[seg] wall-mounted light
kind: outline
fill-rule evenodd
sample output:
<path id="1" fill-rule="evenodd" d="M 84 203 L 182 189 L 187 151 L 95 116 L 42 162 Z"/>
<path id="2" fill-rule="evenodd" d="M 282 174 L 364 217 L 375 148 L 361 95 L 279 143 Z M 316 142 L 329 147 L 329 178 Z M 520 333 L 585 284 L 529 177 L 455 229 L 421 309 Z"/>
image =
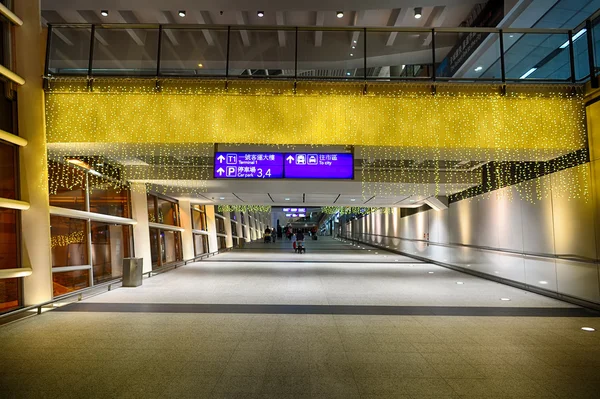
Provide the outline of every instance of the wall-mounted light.
<path id="1" fill-rule="evenodd" d="M 184 10 L 180 10 L 178 13 L 179 16 L 183 18 L 184 17 L 186 16 L 186 11 Z"/>
<path id="2" fill-rule="evenodd" d="M 338 19 L 339 18 L 343 18 L 344 14 L 343 11 L 337 11 L 336 15 Z"/>
<path id="3" fill-rule="evenodd" d="M 107 17 L 109 14 L 108 10 L 101 10 L 101 12 L 100 12 L 103 17 Z"/>
<path id="4" fill-rule="evenodd" d="M 420 19 L 422 16 L 422 9 L 421 7 L 418 7 L 414 8 L 414 16 L 416 19 Z"/>

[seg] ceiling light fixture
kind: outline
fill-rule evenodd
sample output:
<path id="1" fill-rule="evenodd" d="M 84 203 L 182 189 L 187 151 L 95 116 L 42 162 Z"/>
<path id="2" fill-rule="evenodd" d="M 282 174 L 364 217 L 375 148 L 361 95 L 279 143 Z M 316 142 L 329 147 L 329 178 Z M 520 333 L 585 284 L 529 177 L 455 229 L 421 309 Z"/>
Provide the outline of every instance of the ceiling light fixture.
<path id="1" fill-rule="evenodd" d="M 582 327 L 581 329 L 588 332 L 592 332 L 597 331 L 594 328 L 590 327 Z"/>
<path id="2" fill-rule="evenodd" d="M 226 198 L 224 197 L 219 197 L 220 200 L 224 200 Z"/>
<path id="3" fill-rule="evenodd" d="M 461 281 L 457 281 L 456 284 L 458 285 L 462 285 L 465 283 Z"/>
<path id="4" fill-rule="evenodd" d="M 350 56 L 353 56 L 353 53 L 350 53 Z"/>
<path id="5" fill-rule="evenodd" d="M 264 16 L 264 12 L 262 11 L 257 11 L 257 15 L 259 18 L 263 18 Z"/>
<path id="6" fill-rule="evenodd" d="M 434 272 L 433 271 L 429 271 L 428 274 L 434 274 Z"/>
<path id="7" fill-rule="evenodd" d="M 421 7 L 418 7 L 414 8 L 414 16 L 416 19 L 420 19 L 422 16 L 422 9 Z"/>
<path id="8" fill-rule="evenodd" d="M 199 63 L 198 66 L 199 68 L 203 68 L 203 64 L 201 63 Z"/>
<path id="9" fill-rule="evenodd" d="M 537 70 L 537 68 L 535 67 L 533 67 L 520 77 L 519 79 L 524 79 L 531 75 L 531 74 Z"/>
<path id="10" fill-rule="evenodd" d="M 481 66 L 477 66 L 474 70 L 476 71 L 474 72 L 479 72 L 483 70 L 483 67 Z"/>
<path id="11" fill-rule="evenodd" d="M 350 72 L 346 72 L 346 75 L 349 76 L 352 74 Z"/>
<path id="12" fill-rule="evenodd" d="M 180 10 L 178 13 L 179 16 L 183 18 L 184 17 L 186 16 L 186 11 L 184 10 Z"/>
<path id="13" fill-rule="evenodd" d="M 284 198 L 285 201 L 290 201 L 290 198 Z"/>
<path id="14" fill-rule="evenodd" d="M 500 298 L 501 301 L 510 301 L 510 298 L 502 297 L 504 298 Z"/>
<path id="15" fill-rule="evenodd" d="M 357 200 L 353 198 L 349 200 L 353 202 Z"/>
<path id="16" fill-rule="evenodd" d="M 103 17 L 107 17 L 109 14 L 108 10 L 101 10 L 101 12 L 100 12 Z"/>
<path id="17" fill-rule="evenodd" d="M 336 15 L 338 19 L 339 18 L 343 18 L 344 14 L 343 11 L 337 11 Z"/>

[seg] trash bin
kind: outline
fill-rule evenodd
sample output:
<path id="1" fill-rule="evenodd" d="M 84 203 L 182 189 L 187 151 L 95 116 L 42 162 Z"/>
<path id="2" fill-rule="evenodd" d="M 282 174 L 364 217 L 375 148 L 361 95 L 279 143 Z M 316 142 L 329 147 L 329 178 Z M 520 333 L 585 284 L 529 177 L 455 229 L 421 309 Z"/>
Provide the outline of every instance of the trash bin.
<path id="1" fill-rule="evenodd" d="M 123 272 L 122 287 L 137 287 L 142 285 L 143 259 L 141 258 L 123 258 Z"/>

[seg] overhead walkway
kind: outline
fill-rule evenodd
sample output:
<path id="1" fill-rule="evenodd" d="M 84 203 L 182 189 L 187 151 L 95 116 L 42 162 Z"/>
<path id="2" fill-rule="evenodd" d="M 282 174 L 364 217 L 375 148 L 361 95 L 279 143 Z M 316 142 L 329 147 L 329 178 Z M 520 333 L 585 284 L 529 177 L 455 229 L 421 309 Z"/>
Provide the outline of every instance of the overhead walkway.
<path id="1" fill-rule="evenodd" d="M 144 280 L 143 287 L 118 289 L 38 316 L 0 328 L 0 397 L 54 397 L 325 398 L 523 398 L 592 398 L 600 387 L 600 335 L 581 331 L 583 325 L 600 329 L 600 320 L 595 313 L 566 303 L 368 247 L 358 247 L 321 236 L 318 241 L 308 240 L 306 255 L 293 254 L 290 242 L 251 243 L 244 248 Z"/>

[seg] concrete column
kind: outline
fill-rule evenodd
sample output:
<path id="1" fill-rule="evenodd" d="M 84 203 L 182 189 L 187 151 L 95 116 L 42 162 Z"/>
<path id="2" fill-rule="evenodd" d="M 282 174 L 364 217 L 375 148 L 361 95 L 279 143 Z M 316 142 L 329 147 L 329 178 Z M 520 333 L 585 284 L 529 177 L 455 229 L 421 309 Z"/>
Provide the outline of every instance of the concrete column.
<path id="1" fill-rule="evenodd" d="M 25 84 L 18 88 L 18 117 L 19 135 L 29 141 L 28 145 L 19 149 L 20 171 L 21 199 L 30 203 L 31 209 L 21 212 L 22 267 L 32 267 L 32 275 L 23 279 L 25 306 L 50 300 L 53 294 L 52 283 L 50 229 L 46 135 L 45 124 L 44 93 L 42 83 L 42 77 L 44 72 L 45 34 L 41 28 L 41 19 L 40 0 L 21 0 L 15 2 L 15 12 L 24 22 L 22 26 L 15 28 L 16 68 L 15 72 L 25 79 Z"/>
<path id="2" fill-rule="evenodd" d="M 132 208 L 132 217 L 138 222 L 133 228 L 135 258 L 143 258 L 143 272 L 147 272 L 152 270 L 151 250 L 149 226 L 148 216 L 147 197 L 145 189 L 145 184 L 141 183 L 134 183 L 132 186 L 131 196 Z"/>
<path id="3" fill-rule="evenodd" d="M 181 226 L 185 231 L 181 233 L 182 239 L 183 259 L 185 260 L 192 259 L 195 255 L 194 250 L 194 246 L 192 228 L 192 220 L 191 205 L 189 200 L 179 200 L 179 206 Z"/>
<path id="4" fill-rule="evenodd" d="M 207 222 L 208 238 L 209 252 L 214 252 L 218 250 L 217 232 L 216 228 L 215 213 L 215 207 L 212 205 L 206 205 L 205 210 L 206 212 Z"/>

